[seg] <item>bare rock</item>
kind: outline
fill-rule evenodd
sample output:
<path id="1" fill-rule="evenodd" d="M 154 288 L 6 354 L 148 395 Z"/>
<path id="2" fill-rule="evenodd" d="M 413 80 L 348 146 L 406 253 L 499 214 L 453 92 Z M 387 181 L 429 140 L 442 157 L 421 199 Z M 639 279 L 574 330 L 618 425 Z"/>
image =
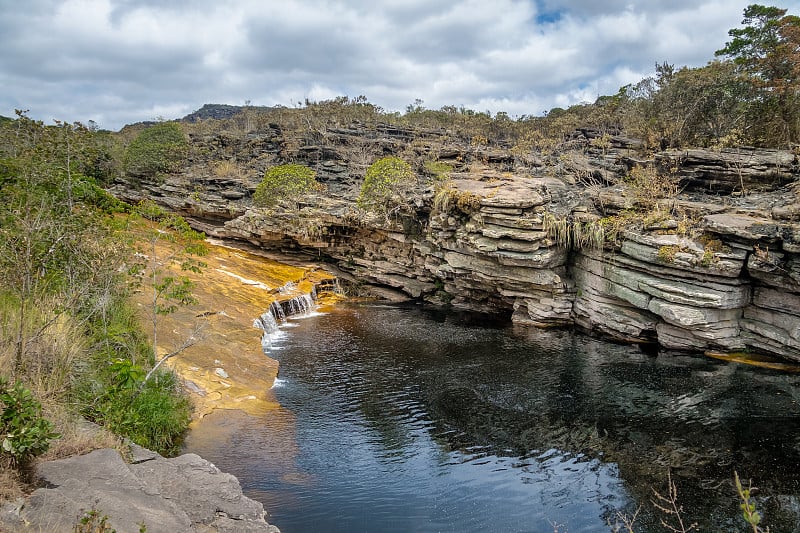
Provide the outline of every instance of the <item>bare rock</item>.
<path id="1" fill-rule="evenodd" d="M 149 532 L 160 533 L 243 531 L 276 533 L 278 529 L 264 521 L 265 512 L 261 504 L 244 496 L 235 477 L 219 471 L 214 465 L 193 453 L 170 459 L 138 449 L 134 454 L 139 462 L 127 464 L 116 449 L 102 449 L 80 456 L 42 463 L 36 470 L 43 484 L 22 505 L 6 506 L 0 513 L 0 529 L 11 532 L 54 531 L 71 531 L 79 519 L 94 509 L 101 516 L 106 516 L 108 525 L 118 531 L 138 531 L 143 524 Z"/>

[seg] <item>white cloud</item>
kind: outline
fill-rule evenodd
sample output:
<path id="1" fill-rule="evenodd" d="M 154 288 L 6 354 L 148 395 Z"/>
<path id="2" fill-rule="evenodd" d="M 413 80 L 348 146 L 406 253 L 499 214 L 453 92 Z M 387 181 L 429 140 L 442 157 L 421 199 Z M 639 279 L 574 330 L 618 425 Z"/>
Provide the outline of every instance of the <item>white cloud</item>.
<path id="1" fill-rule="evenodd" d="M 160 115 L 174 119 L 208 102 L 240 104 L 247 100 L 258 105 L 293 105 L 305 99 L 325 99 L 340 95 L 367 95 L 372 102 L 390 110 L 400 110 L 419 97 L 432 109 L 451 104 L 495 112 L 503 110 L 512 115 L 539 114 L 552 107 L 593 100 L 651 72 L 656 62 L 696 66 L 713 59 L 713 52 L 725 45 L 728 29 L 738 26 L 747 0 L 603 0 L 350 0 L 346 2 L 311 0 L 0 0 L 0 45 L 5 52 L 0 59 L 0 114 L 12 116 L 14 108 L 29 108 L 33 117 L 44 119 L 93 120 L 110 129 Z M 800 0 L 782 3 L 794 14 L 800 13 Z"/>

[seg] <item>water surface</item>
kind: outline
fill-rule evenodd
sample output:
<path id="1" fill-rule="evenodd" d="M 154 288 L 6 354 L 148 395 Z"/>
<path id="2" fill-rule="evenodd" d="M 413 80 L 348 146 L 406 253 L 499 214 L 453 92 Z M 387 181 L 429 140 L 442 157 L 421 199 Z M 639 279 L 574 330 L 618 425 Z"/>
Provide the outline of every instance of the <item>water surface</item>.
<path id="1" fill-rule="evenodd" d="M 637 347 L 614 345 L 565 331 L 546 331 L 491 324 L 476 316 L 431 312 L 416 307 L 338 306 L 323 314 L 289 322 L 269 353 L 280 362 L 280 380 L 273 391 L 282 408 L 255 418 L 236 411 L 218 411 L 204 419 L 188 438 L 185 446 L 237 476 L 247 494 L 263 502 L 282 533 L 322 531 L 444 531 L 553 532 L 610 531 L 620 512 L 631 514 L 641 505 L 637 531 L 663 531 L 650 503 L 654 488 L 664 493 L 668 470 L 676 482 L 687 521 L 698 521 L 705 531 L 744 530 L 731 482 L 734 470 L 760 487 L 758 504 L 775 531 L 799 531 L 800 503 L 800 422 L 797 405 L 799 376 L 723 362 L 697 356 L 645 355 Z"/>

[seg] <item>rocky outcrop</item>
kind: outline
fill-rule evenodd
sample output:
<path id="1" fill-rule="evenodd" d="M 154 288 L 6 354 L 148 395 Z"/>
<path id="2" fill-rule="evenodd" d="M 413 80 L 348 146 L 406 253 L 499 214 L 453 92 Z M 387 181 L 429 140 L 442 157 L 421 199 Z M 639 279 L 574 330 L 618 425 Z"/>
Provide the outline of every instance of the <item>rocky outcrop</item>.
<path id="1" fill-rule="evenodd" d="M 79 520 L 96 511 L 95 525 L 105 516 L 107 525 L 119 532 L 140 531 L 143 526 L 148 533 L 209 532 L 252 532 L 279 533 L 278 529 L 265 521 L 265 512 L 261 504 L 244 496 L 236 478 L 220 471 L 211 463 L 192 453 L 168 459 L 147 450 L 134 446 L 132 463 L 125 462 L 117 450 L 109 449 L 97 450 L 85 455 L 43 463 L 36 469 L 43 485 L 26 500 L 6 505 L 0 512 L 0 530 L 12 532 L 45 531 L 72 531 Z"/>
<path id="2" fill-rule="evenodd" d="M 700 149 L 680 150 L 670 150 L 656 155 L 656 161 L 666 169 L 675 169 L 685 187 L 719 193 L 729 193 L 733 191 L 745 191 L 774 189 L 792 182 L 798 172 L 796 155 L 789 151 L 781 150 L 756 149 L 748 147 L 722 149 L 717 151 Z"/>
<path id="3" fill-rule="evenodd" d="M 329 185 L 327 194 L 312 197 L 296 209 L 254 210 L 248 200 L 264 167 L 287 158 L 287 143 L 277 128 L 239 141 L 247 157 L 232 144 L 215 142 L 218 157 L 240 156 L 242 165 L 255 170 L 234 184 L 207 172 L 199 162 L 160 184 L 135 185 L 121 180 L 112 190 L 129 201 L 148 196 L 188 217 L 192 224 L 218 238 L 239 240 L 273 250 L 305 253 L 329 264 L 341 276 L 386 298 L 411 298 L 509 317 L 516 322 L 543 327 L 575 325 L 621 341 L 657 343 L 669 349 L 765 352 L 800 361 L 800 195 L 797 156 L 790 152 L 755 149 L 666 151 L 647 161 L 636 154 L 636 142 L 617 136 L 602 145 L 596 142 L 597 132 L 580 130 L 563 145 L 559 155 L 531 154 L 519 157 L 503 146 L 469 145 L 438 130 L 419 132 L 389 126 L 369 128 L 359 125 L 329 129 L 326 136 L 296 149 L 292 156 L 317 169 L 319 180 Z M 354 201 L 366 160 L 385 154 L 398 154 L 413 162 L 421 180 L 402 215 L 388 217 L 368 215 L 357 209 Z M 679 196 L 656 202 L 621 179 L 636 164 L 661 166 L 683 191 Z M 451 167 L 448 180 L 438 182 L 427 174 L 425 162 L 435 159 Z"/>

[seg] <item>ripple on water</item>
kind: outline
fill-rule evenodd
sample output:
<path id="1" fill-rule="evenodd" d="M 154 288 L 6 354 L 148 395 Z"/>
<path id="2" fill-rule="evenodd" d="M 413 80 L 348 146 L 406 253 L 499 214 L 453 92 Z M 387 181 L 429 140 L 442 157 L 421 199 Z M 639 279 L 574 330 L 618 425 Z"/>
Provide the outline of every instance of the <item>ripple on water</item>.
<path id="1" fill-rule="evenodd" d="M 691 520 L 730 514 L 729 475 L 733 468 L 746 468 L 765 476 L 775 497 L 767 502 L 800 500 L 800 481 L 794 467 L 800 460 L 800 424 L 796 416 L 799 378 L 759 370 L 735 368 L 717 361 L 687 357 L 648 357 L 632 347 L 610 345 L 564 332 L 529 332 L 474 324 L 455 316 L 387 306 L 333 309 L 328 315 L 297 320 L 281 343 L 281 386 L 274 389 L 282 414 L 237 427 L 230 436 L 188 446 L 239 476 L 247 493 L 265 502 L 275 523 L 288 533 L 307 531 L 552 531 L 554 522 L 571 532 L 606 530 L 617 509 L 634 510 L 639 503 L 648 503 L 668 466 L 679 480 L 686 511 Z M 661 530 L 652 516 L 645 516 L 641 531 Z M 290 450 L 288 458 L 271 453 L 276 449 Z"/>

